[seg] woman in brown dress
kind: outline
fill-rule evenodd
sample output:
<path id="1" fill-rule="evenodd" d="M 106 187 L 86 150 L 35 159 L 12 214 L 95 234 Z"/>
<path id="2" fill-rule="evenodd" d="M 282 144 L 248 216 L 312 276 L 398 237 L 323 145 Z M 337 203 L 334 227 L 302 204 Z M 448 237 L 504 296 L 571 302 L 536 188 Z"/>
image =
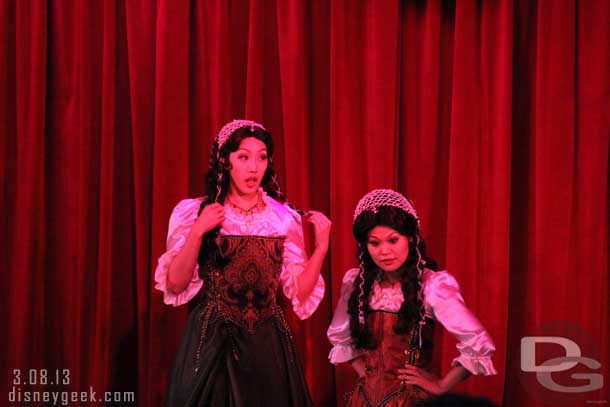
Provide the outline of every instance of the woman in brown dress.
<path id="1" fill-rule="evenodd" d="M 339 302 L 327 335 L 333 347 L 329 356 L 332 364 L 349 362 L 360 376 L 347 406 L 352 407 L 408 407 L 431 394 L 445 393 L 471 374 L 488 375 L 496 373 L 490 358 L 495 349 L 490 336 L 477 319 L 465 305 L 455 279 L 446 271 L 437 271 L 434 261 L 426 256 L 424 243 L 420 236 L 418 216 L 412 204 L 406 197 L 392 190 L 372 190 L 359 201 L 354 214 L 353 233 L 358 243 L 357 249 L 360 266 L 347 271 L 344 277 Z M 432 329 L 436 320 L 458 339 L 459 356 L 454 359 L 452 370 L 440 379 L 428 371 L 432 348 Z"/>

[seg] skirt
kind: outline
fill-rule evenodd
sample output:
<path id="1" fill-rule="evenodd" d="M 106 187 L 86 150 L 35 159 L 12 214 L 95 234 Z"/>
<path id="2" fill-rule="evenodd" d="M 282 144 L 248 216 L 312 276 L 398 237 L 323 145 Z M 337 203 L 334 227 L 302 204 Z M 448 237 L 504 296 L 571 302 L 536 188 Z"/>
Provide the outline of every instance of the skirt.
<path id="1" fill-rule="evenodd" d="M 265 407 L 269 406 L 306 407 L 312 406 L 312 402 L 290 331 L 280 308 L 276 307 L 272 316 L 259 323 L 254 333 L 249 333 L 246 328 L 232 323 L 221 316 L 215 308 L 202 303 L 191 312 L 170 374 L 165 403 L 165 407 Z"/>

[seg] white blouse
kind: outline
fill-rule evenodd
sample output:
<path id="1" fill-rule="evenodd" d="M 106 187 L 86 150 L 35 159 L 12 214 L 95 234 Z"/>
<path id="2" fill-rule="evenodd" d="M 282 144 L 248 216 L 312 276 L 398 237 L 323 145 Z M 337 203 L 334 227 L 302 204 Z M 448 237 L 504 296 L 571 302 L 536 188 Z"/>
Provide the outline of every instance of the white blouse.
<path id="1" fill-rule="evenodd" d="M 473 313 L 467 308 L 461 295 L 458 283 L 452 275 L 445 271 L 436 272 L 426 269 L 423 278 L 423 284 L 424 304 L 426 316 L 440 322 L 458 341 L 457 348 L 461 354 L 453 360 L 453 365 L 461 365 L 471 373 L 475 375 L 489 375 L 496 374 L 491 358 L 495 348 L 491 337 Z M 349 361 L 363 354 L 367 350 L 355 348 L 350 333 L 347 306 L 353 287 L 353 283 L 359 272 L 358 267 L 350 270 L 344 275 L 339 301 L 331 324 L 327 332 L 329 340 L 333 346 L 329 355 L 330 363 L 337 364 Z M 369 303 L 371 309 L 392 312 L 398 312 L 404 300 L 401 286 L 397 284 L 390 288 L 383 288 L 379 286 L 378 282 L 374 282 Z"/>
<path id="2" fill-rule="evenodd" d="M 298 277 L 304 270 L 307 259 L 304 247 L 304 242 L 301 219 L 296 211 L 264 194 L 263 199 L 266 205 L 261 211 L 249 214 L 244 214 L 228 205 L 224 207 L 226 216 L 220 231 L 220 235 L 242 235 L 276 237 L 285 236 L 284 249 L 284 261 L 279 278 L 284 294 L 291 302 L 294 311 L 299 318 L 306 319 L 316 310 L 323 297 L 325 290 L 325 286 L 323 278 L 319 276 L 317 283 L 307 300 L 300 302 L 297 296 L 298 290 Z M 168 268 L 174 258 L 183 246 L 195 220 L 203 198 L 181 200 L 174 209 L 169 220 L 167 243 L 167 251 L 159 258 L 157 267 L 155 271 L 155 288 L 164 293 L 164 303 L 176 306 L 185 304 L 197 294 L 203 285 L 198 273 L 199 265 L 195 266 L 191 281 L 184 291 L 178 294 L 173 293 L 167 289 L 166 283 Z"/>

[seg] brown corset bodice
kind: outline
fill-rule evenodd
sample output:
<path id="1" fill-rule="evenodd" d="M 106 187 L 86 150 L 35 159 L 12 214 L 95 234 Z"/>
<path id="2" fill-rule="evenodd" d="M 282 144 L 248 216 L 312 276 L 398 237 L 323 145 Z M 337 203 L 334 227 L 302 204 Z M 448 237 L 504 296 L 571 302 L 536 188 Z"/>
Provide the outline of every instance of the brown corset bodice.
<path id="1" fill-rule="evenodd" d="M 403 367 L 407 362 L 426 369 L 432 358 L 433 323 L 429 320 L 424 326 L 422 334 L 422 347 L 418 348 L 419 340 L 416 327 L 405 334 L 395 334 L 393 327 L 397 324 L 398 314 L 380 311 L 375 311 L 367 314 L 367 323 L 371 332 L 377 340 L 377 348 L 366 352 L 364 356 L 364 361 L 366 369 L 366 379 L 358 390 L 353 396 L 349 406 L 409 406 L 416 400 L 425 397 L 425 392 L 418 388 L 408 385 L 401 384 L 396 375 L 395 369 Z"/>
<path id="2" fill-rule="evenodd" d="M 410 350 L 411 344 L 418 345 L 417 329 L 412 329 L 406 334 L 396 334 L 393 328 L 396 324 L 399 315 L 394 313 L 379 311 L 375 311 L 368 314 L 367 321 L 373 335 L 377 339 L 378 343 L 377 349 L 367 351 L 365 362 L 367 367 L 367 371 L 373 372 L 377 372 L 387 380 L 395 379 L 393 370 L 402 366 L 408 361 L 412 364 L 422 367 L 427 366 L 431 359 L 431 353 L 432 325 L 429 323 L 426 324 L 422 333 L 422 340 L 423 344 L 422 349 L 416 349 Z"/>
<path id="3" fill-rule="evenodd" d="M 202 274 L 204 281 L 204 300 L 213 302 L 225 319 L 239 326 L 246 328 L 249 333 L 254 333 L 258 324 L 272 315 L 276 306 L 276 294 L 279 283 L 279 276 L 283 263 L 284 237 L 272 237 L 228 235 L 220 237 L 218 241 L 220 254 L 223 260 L 224 266 L 220 267 L 209 267 Z"/>

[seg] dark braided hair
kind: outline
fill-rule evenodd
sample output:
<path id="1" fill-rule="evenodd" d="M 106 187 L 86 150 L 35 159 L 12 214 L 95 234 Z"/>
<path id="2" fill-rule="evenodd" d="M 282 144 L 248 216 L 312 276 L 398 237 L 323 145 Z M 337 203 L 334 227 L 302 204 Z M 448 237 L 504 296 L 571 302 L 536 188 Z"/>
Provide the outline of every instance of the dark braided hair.
<path id="1" fill-rule="evenodd" d="M 237 151 L 242 141 L 246 138 L 253 137 L 263 142 L 266 146 L 268 158 L 268 164 L 261 183 L 263 190 L 272 198 L 291 207 L 301 214 L 304 214 L 287 201 L 278 184 L 272 158 L 274 150 L 273 138 L 269 132 L 258 126 L 247 126 L 239 128 L 233 132 L 219 150 L 218 142 L 215 141 L 210 154 L 210 167 L 206 175 L 205 190 L 205 195 L 199 210 L 199 215 L 205 207 L 215 202 L 224 204 L 230 185 L 230 174 L 231 166 L 229 162 L 230 153 Z M 219 235 L 220 226 L 204 234 L 197 262 L 202 266 L 209 264 L 223 264 L 223 260 L 219 254 L 216 240 Z"/>
<path id="2" fill-rule="evenodd" d="M 354 220 L 353 233 L 357 241 L 357 254 L 360 261 L 361 272 L 354 281 L 352 293 L 348 301 L 348 313 L 350 321 L 350 333 L 355 342 L 356 348 L 373 349 L 377 348 L 377 340 L 369 329 L 366 320 L 366 315 L 370 311 L 369 302 L 374 281 L 380 279 L 384 273 L 374 262 L 367 248 L 367 244 L 369 232 L 376 226 L 383 226 L 390 227 L 409 239 L 409 253 L 405 263 L 399 268 L 402 278 L 401 284 L 404 300 L 398 312 L 398 321 L 393 328 L 395 333 L 400 334 L 407 333 L 411 328 L 416 327 L 420 320 L 423 304 L 418 295 L 420 287 L 418 264 L 418 251 L 427 269 L 436 270 L 436 262 L 430 258 L 426 257 L 425 244 L 419 235 L 418 223 L 414 216 L 399 208 L 392 206 L 380 206 L 375 213 L 371 211 L 364 211 Z M 360 317 L 360 307 L 365 315 L 364 321 Z"/>

